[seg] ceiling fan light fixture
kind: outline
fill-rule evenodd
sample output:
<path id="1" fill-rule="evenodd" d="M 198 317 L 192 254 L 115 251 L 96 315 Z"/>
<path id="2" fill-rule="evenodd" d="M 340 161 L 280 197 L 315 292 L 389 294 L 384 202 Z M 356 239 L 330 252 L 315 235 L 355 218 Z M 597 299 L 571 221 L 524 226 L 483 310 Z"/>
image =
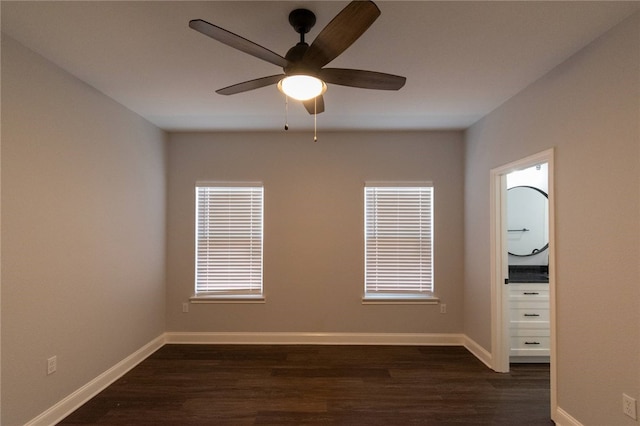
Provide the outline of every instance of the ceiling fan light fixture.
<path id="1" fill-rule="evenodd" d="M 302 101 L 312 99 L 324 93 L 327 88 L 326 84 L 321 80 L 312 76 L 300 74 L 300 75 L 287 76 L 278 82 L 278 89 L 289 97 Z"/>

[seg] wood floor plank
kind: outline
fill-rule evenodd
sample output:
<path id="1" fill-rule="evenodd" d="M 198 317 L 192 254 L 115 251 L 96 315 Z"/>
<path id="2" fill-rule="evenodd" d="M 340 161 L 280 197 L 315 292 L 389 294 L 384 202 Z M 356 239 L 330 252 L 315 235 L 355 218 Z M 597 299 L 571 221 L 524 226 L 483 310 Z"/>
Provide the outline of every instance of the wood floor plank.
<path id="1" fill-rule="evenodd" d="M 492 372 L 463 347 L 366 346 L 279 345 L 166 345 L 62 421 L 61 425 L 209 425 L 297 424 L 392 425 L 417 424 L 440 425 L 552 425 L 549 415 L 549 365 L 516 364 L 508 374 Z"/>

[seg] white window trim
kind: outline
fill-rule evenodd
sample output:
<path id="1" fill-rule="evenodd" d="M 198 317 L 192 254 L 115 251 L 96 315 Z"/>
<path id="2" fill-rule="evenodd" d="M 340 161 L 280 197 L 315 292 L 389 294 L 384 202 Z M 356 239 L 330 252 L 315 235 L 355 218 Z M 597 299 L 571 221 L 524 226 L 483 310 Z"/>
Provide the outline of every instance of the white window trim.
<path id="1" fill-rule="evenodd" d="M 250 304 L 255 303 L 266 303 L 266 299 L 264 295 L 236 295 L 214 294 L 201 293 L 199 294 L 195 294 L 189 298 L 189 302 L 196 304 L 230 303 L 228 304 L 239 303 L 246 303 Z"/>
<path id="2" fill-rule="evenodd" d="M 399 304 L 409 305 L 413 304 L 428 305 L 434 305 L 440 303 L 440 299 L 432 293 L 419 295 L 415 294 L 408 295 L 399 293 L 375 294 L 370 293 L 363 295 L 362 302 L 363 305 Z"/>
<path id="3" fill-rule="evenodd" d="M 365 287 L 362 299 L 362 305 L 399 304 L 423 304 L 434 305 L 440 303 L 440 299 L 436 296 L 433 291 L 427 292 L 392 292 L 366 293 L 366 277 L 365 279 Z M 432 181 L 367 181 L 364 186 L 365 192 L 367 187 L 393 188 L 410 187 L 430 187 L 432 190 L 431 197 L 431 235 L 432 253 L 431 253 L 432 291 L 435 287 L 434 270 L 433 236 L 434 222 L 434 212 L 433 208 L 434 198 L 434 185 Z M 365 215 L 364 226 L 365 240 L 364 238 L 365 250 L 364 269 L 366 275 L 366 247 L 367 241 L 366 237 L 367 227 L 366 213 Z M 366 209 L 366 191 L 364 196 Z"/>
<path id="4" fill-rule="evenodd" d="M 194 222 L 196 229 L 194 233 L 195 240 L 194 263 L 194 273 L 197 274 L 197 243 L 198 245 L 197 230 L 198 209 L 197 202 L 197 189 L 200 187 L 216 187 L 220 188 L 225 187 L 233 188 L 256 187 L 262 188 L 262 215 L 261 220 L 262 224 L 261 271 L 261 283 L 260 290 L 255 292 L 196 292 L 197 286 L 197 276 L 194 276 L 194 293 L 189 299 L 190 303 L 198 304 L 221 303 L 265 303 L 266 301 L 264 294 L 264 262 L 263 258 L 264 246 L 264 186 L 262 182 L 257 182 L 197 181 L 194 187 L 195 215 Z"/>

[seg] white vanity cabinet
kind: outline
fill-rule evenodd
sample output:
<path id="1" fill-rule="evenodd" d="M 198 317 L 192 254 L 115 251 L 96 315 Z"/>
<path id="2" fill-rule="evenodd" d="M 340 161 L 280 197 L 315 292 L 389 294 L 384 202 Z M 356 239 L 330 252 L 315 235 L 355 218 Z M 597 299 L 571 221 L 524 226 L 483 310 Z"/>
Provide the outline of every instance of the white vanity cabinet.
<path id="1" fill-rule="evenodd" d="M 510 341 L 510 362 L 548 362 L 550 350 L 550 334 L 549 317 L 550 313 L 549 302 L 549 283 L 510 283 L 509 288 Z"/>

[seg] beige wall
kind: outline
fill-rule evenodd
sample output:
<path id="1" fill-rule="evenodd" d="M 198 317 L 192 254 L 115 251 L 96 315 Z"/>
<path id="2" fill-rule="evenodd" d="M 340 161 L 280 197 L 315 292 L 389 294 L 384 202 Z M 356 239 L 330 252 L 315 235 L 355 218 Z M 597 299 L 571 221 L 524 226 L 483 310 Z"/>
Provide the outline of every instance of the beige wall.
<path id="1" fill-rule="evenodd" d="M 9 426 L 24 424 L 164 332 L 165 176 L 164 133 L 128 110 L 3 35 L 2 42 L 2 409 L 2 424 Z M 57 355 L 58 371 L 52 375 L 46 376 L 46 358 Z"/>
<path id="2" fill-rule="evenodd" d="M 635 14 L 470 128 L 466 134 L 465 223 L 465 333 L 490 350 L 489 173 L 491 169 L 555 146 L 558 377 L 558 405 L 584 425 L 614 425 L 637 424 L 622 414 L 622 392 L 640 398 L 640 190 L 640 14 Z"/>
<path id="3" fill-rule="evenodd" d="M 169 147 L 168 208 L 167 331 L 376 333 L 458 333 L 462 331 L 463 149 L 461 132 L 355 133 L 320 133 L 318 143 L 312 143 L 313 133 L 282 133 L 171 134 Z M 448 314 L 440 314 L 438 305 L 362 305 L 364 260 L 363 253 L 363 182 L 372 180 L 433 181 L 435 188 L 435 292 L 448 306 Z M 265 304 L 223 304 L 191 305 L 189 314 L 182 313 L 182 304 L 193 294 L 194 268 L 194 183 L 198 180 L 263 181 L 265 190 L 265 223 L 264 268 Z"/>

